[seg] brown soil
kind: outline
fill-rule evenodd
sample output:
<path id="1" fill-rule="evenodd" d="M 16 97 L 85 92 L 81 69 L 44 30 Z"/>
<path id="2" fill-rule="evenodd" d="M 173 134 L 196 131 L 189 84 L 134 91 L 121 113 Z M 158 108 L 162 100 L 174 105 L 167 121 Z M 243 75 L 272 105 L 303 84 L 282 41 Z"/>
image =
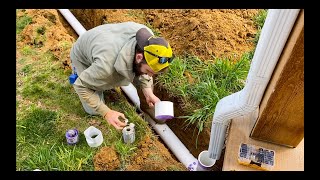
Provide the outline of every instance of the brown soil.
<path id="1" fill-rule="evenodd" d="M 199 10 L 195 9 L 188 9 L 152 10 L 148 9 L 142 10 L 139 9 L 131 10 L 122 9 L 118 10 L 111 10 L 78 9 L 76 10 L 70 10 L 87 30 L 99 25 L 106 23 L 115 23 L 129 21 L 133 21 L 143 23 L 147 22 L 157 29 L 154 29 L 168 40 L 176 55 L 194 54 L 203 60 L 211 60 L 215 58 L 229 57 L 235 60 L 240 57 L 240 55 L 253 49 L 254 45 L 252 41 L 257 31 L 253 23 L 252 17 L 258 13 L 258 10 L 253 9 L 247 10 L 226 9 L 222 10 L 203 9 Z M 73 43 L 77 39 L 77 35 L 60 13 L 56 10 L 50 9 L 49 10 L 43 9 L 39 10 L 27 9 L 24 13 L 33 18 L 33 22 L 24 29 L 21 33 L 22 40 L 17 42 L 17 47 L 23 47 L 23 45 L 37 46 L 40 53 L 50 52 L 54 54 L 57 60 L 61 61 L 62 68 L 69 68 L 70 61 L 69 57 L 70 47 L 63 46 L 63 42 Z M 165 146 L 161 144 L 161 140 L 146 137 L 145 141 L 140 142 L 138 149 L 134 156 L 129 160 L 130 164 L 126 170 L 180 170 L 181 164 L 176 161 Z M 197 131 L 191 126 L 184 130 L 183 119 L 174 119 L 167 122 L 168 124 L 180 139 L 196 158 L 201 151 L 208 149 L 211 123 L 207 125 L 203 132 L 199 135 L 197 147 L 195 146 L 197 137 Z M 118 159 L 119 157 L 111 147 L 104 147 L 94 158 L 96 170 L 113 170 L 119 168 L 120 164 Z M 156 87 L 155 92 L 162 100 L 170 100 L 174 102 L 175 106 L 175 115 L 179 116 L 184 114 L 183 109 L 180 108 L 178 99 L 166 95 L 165 90 Z M 46 37 L 37 36 L 37 29 L 46 27 Z M 217 169 L 221 169 L 223 157 L 216 164 Z M 23 14 L 17 14 L 18 17 Z"/>
<path id="2" fill-rule="evenodd" d="M 203 9 L 199 10 L 193 9 L 190 10 L 184 9 L 182 10 L 144 10 L 145 14 L 147 14 L 147 21 L 160 30 L 162 35 L 168 39 L 175 53 L 180 55 L 186 53 L 195 55 L 202 59 L 212 59 L 216 57 L 233 57 L 238 58 L 243 52 L 251 50 L 252 44 L 249 40 L 253 38 L 256 32 L 251 18 L 259 11 L 255 10 L 215 10 Z"/>
<path id="3" fill-rule="evenodd" d="M 186 54 L 193 54 L 203 59 L 212 59 L 216 57 L 230 57 L 236 59 L 245 52 L 252 50 L 253 46 L 252 40 L 257 31 L 252 19 L 259 11 L 255 9 L 243 10 L 238 10 L 234 9 L 230 10 L 226 9 L 222 10 L 202 9 L 176 9 L 164 10 L 156 9 L 134 10 L 127 10 L 123 9 L 119 10 L 86 10 L 80 9 L 75 10 L 71 10 L 72 12 L 87 30 L 104 23 L 115 23 L 129 21 L 134 21 L 140 23 L 149 22 L 156 30 L 161 32 L 161 36 L 165 37 L 169 42 L 174 51 L 174 53 L 179 55 Z"/>
<path id="4" fill-rule="evenodd" d="M 150 136 L 146 136 L 140 143 L 139 141 L 138 149 L 133 156 L 128 159 L 128 164 L 125 168 L 126 171 L 179 171 L 186 170 L 183 164 L 179 163 L 174 159 L 172 158 L 170 153 L 167 149 L 159 140 L 150 138 Z M 100 171 L 106 171 L 121 170 L 121 165 L 119 160 L 119 156 L 116 152 L 113 147 L 103 147 L 94 157 L 94 162 L 95 170 Z"/>
<path id="5" fill-rule="evenodd" d="M 107 146 L 100 149 L 99 153 L 97 153 L 94 157 L 94 162 L 95 170 L 100 171 L 110 171 L 115 170 L 120 167 L 120 161 L 116 152 L 113 148 Z"/>
<path id="6" fill-rule="evenodd" d="M 177 171 L 186 170 L 186 166 L 185 168 L 183 164 L 178 164 L 176 163 L 176 159 L 173 159 L 171 154 L 169 150 L 157 139 L 153 139 L 148 136 L 147 135 L 145 139 L 139 143 L 138 149 L 135 154 L 130 160 L 131 163 L 128 165 L 126 170 L 133 171 L 139 170 L 142 171 Z"/>

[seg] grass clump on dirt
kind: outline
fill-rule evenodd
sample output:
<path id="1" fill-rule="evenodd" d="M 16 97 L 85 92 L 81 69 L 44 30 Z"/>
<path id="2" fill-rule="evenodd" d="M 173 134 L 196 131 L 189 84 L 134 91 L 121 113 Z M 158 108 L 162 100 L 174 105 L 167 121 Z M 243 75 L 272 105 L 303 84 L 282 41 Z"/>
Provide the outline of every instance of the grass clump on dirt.
<path id="1" fill-rule="evenodd" d="M 267 9 L 264 9 L 260 10 L 258 15 L 254 17 L 254 23 L 258 30 L 256 35 L 253 41 L 255 45 L 257 45 L 261 32 L 263 26 L 266 18 L 267 16 L 268 11 Z"/>
<path id="2" fill-rule="evenodd" d="M 162 75 L 157 77 L 158 83 L 173 95 L 181 97 L 183 103 L 182 105 L 186 112 L 190 112 L 190 114 L 186 116 L 182 116 L 179 118 L 186 118 L 187 125 L 196 123 L 200 133 L 203 129 L 205 123 L 212 118 L 217 102 L 224 97 L 240 90 L 244 87 L 244 82 L 249 69 L 252 57 L 252 53 L 249 53 L 242 56 L 240 60 L 235 62 L 227 59 L 216 59 L 214 63 L 208 63 L 200 60 L 196 57 L 191 56 L 183 58 L 176 58 L 170 67 L 168 73 Z"/>
<path id="3" fill-rule="evenodd" d="M 26 26 L 32 22 L 32 18 L 26 15 L 25 15 L 18 17 L 16 20 L 16 34 L 19 34 L 25 27 Z"/>

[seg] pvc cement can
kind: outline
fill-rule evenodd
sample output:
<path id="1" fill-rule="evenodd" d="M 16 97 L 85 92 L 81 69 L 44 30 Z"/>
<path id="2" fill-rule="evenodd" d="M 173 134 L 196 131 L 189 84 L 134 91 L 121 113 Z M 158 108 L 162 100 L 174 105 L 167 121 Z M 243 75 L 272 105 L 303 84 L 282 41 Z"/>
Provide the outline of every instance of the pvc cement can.
<path id="1" fill-rule="evenodd" d="M 123 128 L 123 130 L 122 130 L 124 142 L 130 144 L 134 142 L 135 140 L 135 132 L 134 125 L 133 123 L 129 123 L 131 124 Z"/>
<path id="2" fill-rule="evenodd" d="M 65 134 L 67 142 L 69 145 L 73 145 L 77 143 L 79 139 L 78 138 L 78 130 L 76 129 L 69 129 L 71 130 L 67 130 L 66 135 Z"/>

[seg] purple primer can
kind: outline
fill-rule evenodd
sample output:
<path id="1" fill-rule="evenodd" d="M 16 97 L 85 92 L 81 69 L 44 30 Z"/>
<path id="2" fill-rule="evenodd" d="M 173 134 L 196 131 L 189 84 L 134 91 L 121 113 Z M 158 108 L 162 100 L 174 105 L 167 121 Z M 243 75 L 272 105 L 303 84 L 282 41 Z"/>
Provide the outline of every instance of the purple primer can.
<path id="1" fill-rule="evenodd" d="M 71 130 L 67 130 L 66 135 L 65 134 L 67 142 L 69 145 L 73 145 L 77 143 L 78 141 L 78 130 L 76 129 L 69 129 Z"/>

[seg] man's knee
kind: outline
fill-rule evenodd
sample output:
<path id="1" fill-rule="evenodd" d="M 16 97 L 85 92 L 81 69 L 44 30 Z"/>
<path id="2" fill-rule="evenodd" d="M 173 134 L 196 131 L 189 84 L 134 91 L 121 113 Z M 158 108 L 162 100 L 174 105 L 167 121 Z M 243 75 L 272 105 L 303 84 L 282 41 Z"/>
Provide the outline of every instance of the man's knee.
<path id="1" fill-rule="evenodd" d="M 86 113 L 90 114 L 91 115 L 99 115 L 99 113 L 95 111 L 95 110 L 90 107 L 85 103 L 82 102 L 82 105 Z"/>
<path id="2" fill-rule="evenodd" d="M 79 98 L 86 113 L 90 114 L 91 115 L 99 115 L 99 113 L 91 107 L 80 97 Z M 95 93 L 99 96 L 100 100 L 100 103 L 105 103 L 103 91 L 96 91 Z"/>

